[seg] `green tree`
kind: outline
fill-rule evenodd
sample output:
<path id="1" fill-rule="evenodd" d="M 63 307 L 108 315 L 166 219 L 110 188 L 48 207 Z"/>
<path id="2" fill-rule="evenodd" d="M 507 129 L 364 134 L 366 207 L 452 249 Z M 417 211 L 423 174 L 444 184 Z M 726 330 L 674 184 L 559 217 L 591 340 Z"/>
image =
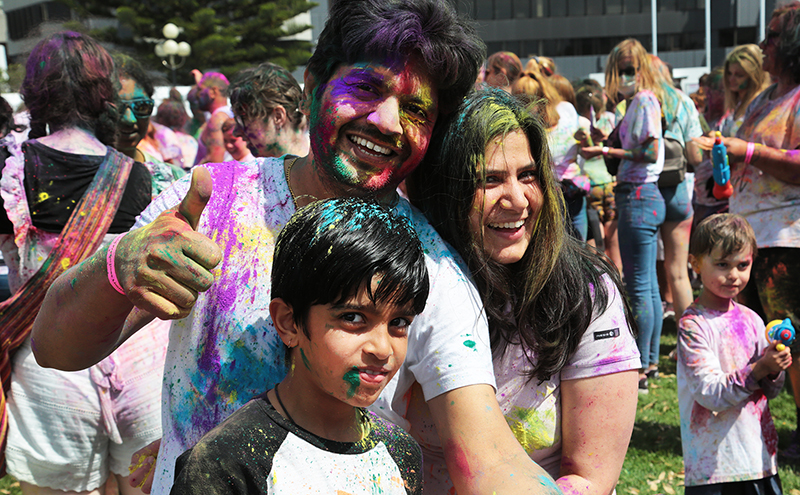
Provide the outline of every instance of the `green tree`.
<path id="1" fill-rule="evenodd" d="M 176 41 L 188 41 L 192 47 L 192 53 L 178 74 L 181 83 L 191 83 L 190 70 L 196 68 L 204 71 L 212 69 L 220 71 L 229 77 L 244 68 L 268 61 L 281 65 L 291 71 L 306 63 L 311 54 L 312 45 L 309 41 L 285 39 L 304 31 L 312 26 L 287 22 L 299 14 L 307 11 L 318 4 L 303 0 L 63 0 L 83 18 L 91 16 L 112 17 L 118 19 L 119 27 L 91 31 L 92 36 L 134 50 L 138 59 L 152 68 L 160 67 L 160 59 L 154 55 L 155 40 L 163 39 L 161 28 L 170 21 L 183 30 Z"/>

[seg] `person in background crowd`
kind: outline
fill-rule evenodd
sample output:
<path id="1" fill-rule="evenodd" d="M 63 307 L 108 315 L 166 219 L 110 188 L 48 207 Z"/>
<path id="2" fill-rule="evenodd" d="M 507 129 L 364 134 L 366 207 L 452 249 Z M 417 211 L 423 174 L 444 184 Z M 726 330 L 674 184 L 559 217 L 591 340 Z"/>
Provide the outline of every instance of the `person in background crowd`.
<path id="1" fill-rule="evenodd" d="M 248 147 L 248 143 L 239 136 L 235 134 L 236 123 L 233 119 L 229 119 L 222 127 L 223 137 L 226 150 L 236 161 L 243 162 L 251 161 L 255 159 Z"/>
<path id="2" fill-rule="evenodd" d="M 190 168 L 194 164 L 198 149 L 198 144 L 196 139 L 192 136 L 184 131 L 185 126 L 190 119 L 185 109 L 183 101 L 179 92 L 173 87 L 169 94 L 169 98 L 163 101 L 159 106 L 154 120 L 160 124 L 170 128 L 175 134 L 179 145 L 181 149 L 182 162 L 181 166 L 186 170 Z"/>
<path id="3" fill-rule="evenodd" d="M 594 237 L 595 245 L 603 251 L 612 261 L 621 273 L 622 269 L 622 262 L 620 257 L 617 230 L 617 214 L 614 196 L 614 188 L 616 184 L 614 177 L 610 174 L 602 157 L 598 156 L 588 160 L 579 154 L 578 163 L 585 174 L 589 177 L 591 188 L 588 199 L 588 212 L 591 222 L 591 216 L 596 215 L 600 228 Z M 590 142 L 593 127 L 599 127 L 603 135 L 608 135 L 614 128 L 613 120 L 609 121 L 607 112 L 603 112 L 604 104 L 604 91 L 597 85 L 582 85 L 576 92 L 576 109 L 579 115 L 579 130 L 576 134 L 576 139 L 587 146 L 594 143 Z"/>
<path id="4" fill-rule="evenodd" d="M 518 56 L 511 52 L 497 52 L 488 57 L 486 64 L 486 69 L 484 81 L 488 86 L 501 88 L 511 93 L 511 87 L 519 77 L 523 68 L 520 60 Z"/>
<path id="5" fill-rule="evenodd" d="M 139 148 L 139 144 L 145 137 L 150 127 L 150 120 L 154 106 L 153 94 L 154 87 L 150 78 L 139 63 L 129 56 L 120 53 L 113 55 L 119 81 L 119 91 L 120 111 L 118 129 L 115 148 L 123 154 L 143 163 L 150 172 L 152 183 L 151 197 L 155 197 L 176 180 L 185 175 L 185 171 L 176 165 L 168 164 Z"/>
<path id="6" fill-rule="evenodd" d="M 642 364 L 639 379 L 639 390 L 645 394 L 648 389 L 647 373 L 653 373 L 657 370 L 662 323 L 662 308 L 656 273 L 657 233 L 666 216 L 666 205 L 656 182 L 663 167 L 664 149 L 659 95 L 664 91 L 656 68 L 651 65 L 648 55 L 641 43 L 634 39 L 627 39 L 616 46 L 609 55 L 606 67 L 606 90 L 610 100 L 615 104 L 625 101 L 625 113 L 619 115 L 618 121 L 621 148 L 596 146 L 584 147 L 582 151 L 586 160 L 601 155 L 620 159 L 615 194 L 618 216 L 618 231 L 625 286 L 639 331 L 637 338 Z"/>
<path id="7" fill-rule="evenodd" d="M 278 157 L 288 154 L 303 156 L 307 154 L 309 149 L 308 120 L 300 108 L 303 98 L 303 93 L 294 77 L 285 69 L 268 61 L 256 67 L 244 70 L 237 74 L 230 87 L 231 106 L 238 126 L 234 133 L 245 139 L 253 155 L 260 157 Z"/>
<path id="8" fill-rule="evenodd" d="M 222 137 L 221 126 L 230 118 L 234 117 L 228 102 L 228 92 L 229 82 L 225 75 L 217 72 L 208 72 L 201 77 L 197 85 L 197 100 L 199 110 L 210 113 L 197 140 L 203 145 L 196 158 L 196 164 L 203 163 L 218 163 L 230 159 L 226 154 Z"/>

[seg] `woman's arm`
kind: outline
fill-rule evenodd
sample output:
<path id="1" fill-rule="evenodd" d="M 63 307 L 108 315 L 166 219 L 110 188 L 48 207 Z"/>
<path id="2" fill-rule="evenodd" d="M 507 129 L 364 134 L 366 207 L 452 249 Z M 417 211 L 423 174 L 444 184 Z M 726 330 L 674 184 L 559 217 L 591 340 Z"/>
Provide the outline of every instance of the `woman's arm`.
<path id="1" fill-rule="evenodd" d="M 788 150 L 778 149 L 757 143 L 750 143 L 737 137 L 723 137 L 723 143 L 725 144 L 730 161 L 742 163 L 746 161 L 748 146 L 752 145 L 752 152 L 749 164 L 782 181 L 792 184 L 800 184 L 800 150 Z M 693 138 L 703 150 L 710 150 L 714 142 L 714 138 L 704 137 Z"/>
<path id="2" fill-rule="evenodd" d="M 633 429 L 638 397 L 638 373 L 636 369 L 602 376 L 561 381 L 562 419 L 562 456 L 560 477 L 556 482 L 565 494 L 609 494 L 618 481 Z"/>
<path id="3" fill-rule="evenodd" d="M 630 150 L 618 148 L 607 148 L 605 156 L 636 162 L 647 163 L 654 163 L 658 160 L 659 139 L 650 137 L 638 147 Z M 589 146 L 581 149 L 581 153 L 587 160 L 603 154 L 604 147 L 598 146 Z"/>

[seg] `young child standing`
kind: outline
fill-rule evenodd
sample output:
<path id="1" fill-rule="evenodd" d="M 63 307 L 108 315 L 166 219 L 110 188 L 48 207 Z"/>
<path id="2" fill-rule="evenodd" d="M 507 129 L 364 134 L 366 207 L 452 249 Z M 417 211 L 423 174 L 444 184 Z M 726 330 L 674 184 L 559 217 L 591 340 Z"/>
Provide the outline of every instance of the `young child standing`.
<path id="1" fill-rule="evenodd" d="M 689 261 L 703 283 L 702 293 L 681 317 L 678 333 L 678 364 L 677 373 L 686 491 L 687 495 L 718 495 L 732 493 L 781 494 L 776 459 L 778 438 L 768 406 L 768 399 L 776 397 L 784 382 L 784 371 L 791 363 L 790 349 L 776 350 L 777 342 L 768 342 L 763 321 L 751 310 L 732 300 L 748 283 L 752 263 L 757 251 L 753 229 L 744 218 L 731 214 L 717 214 L 709 217 L 700 223 L 694 232 L 690 245 Z"/>
<path id="2" fill-rule="evenodd" d="M 273 389 L 247 403 L 177 459 L 173 494 L 320 493 L 358 493 L 421 494 L 421 453 L 418 445 L 404 430 L 363 409 L 373 403 L 404 361 L 410 323 L 426 304 L 429 284 L 421 243 L 407 221 L 379 204 L 351 198 L 316 202 L 296 213 L 279 235 L 273 261 L 270 314 L 286 348 L 288 376 Z"/>

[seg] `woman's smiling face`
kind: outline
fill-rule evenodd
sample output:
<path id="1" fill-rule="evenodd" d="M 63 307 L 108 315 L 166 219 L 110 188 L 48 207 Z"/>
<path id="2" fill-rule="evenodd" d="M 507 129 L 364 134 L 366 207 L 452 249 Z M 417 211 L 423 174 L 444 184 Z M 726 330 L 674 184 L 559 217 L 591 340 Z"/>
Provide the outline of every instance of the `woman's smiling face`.
<path id="1" fill-rule="evenodd" d="M 491 259 L 503 264 L 512 264 L 522 259 L 530 243 L 543 201 L 543 194 L 537 179 L 537 165 L 532 156 L 528 138 L 520 129 L 506 135 L 493 138 L 486 149 L 486 158 L 485 183 L 478 185 L 475 195 L 469 221 L 473 236 L 479 239 L 482 232 L 484 250 Z"/>

